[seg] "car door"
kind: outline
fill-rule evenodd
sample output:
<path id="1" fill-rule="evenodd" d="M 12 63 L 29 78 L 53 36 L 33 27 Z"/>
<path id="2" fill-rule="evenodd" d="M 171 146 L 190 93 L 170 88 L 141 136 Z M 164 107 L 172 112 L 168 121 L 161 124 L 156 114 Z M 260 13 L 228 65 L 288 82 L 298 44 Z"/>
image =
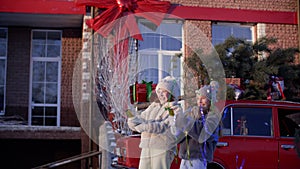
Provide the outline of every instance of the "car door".
<path id="1" fill-rule="evenodd" d="M 227 168 L 234 169 L 232 168 L 255 169 L 273 169 L 278 167 L 278 161 L 277 149 L 278 145 L 277 141 L 274 136 L 273 132 L 272 109 L 271 107 L 257 107 L 247 105 L 249 106 L 235 106 L 229 107 L 224 110 L 223 123 L 223 132 L 224 136 L 220 139 L 215 155 L 215 160 L 219 163 L 223 164 Z"/>
<path id="2" fill-rule="evenodd" d="M 296 145 L 295 135 L 298 130 L 297 138 L 298 142 L 298 149 L 299 147 L 299 139 L 300 113 L 300 108 L 279 108 L 278 110 L 279 134 L 280 134 L 279 139 L 279 168 L 282 169 L 299 169 L 300 163 L 300 158 L 298 153 L 297 155 L 296 147 L 297 143 Z"/>

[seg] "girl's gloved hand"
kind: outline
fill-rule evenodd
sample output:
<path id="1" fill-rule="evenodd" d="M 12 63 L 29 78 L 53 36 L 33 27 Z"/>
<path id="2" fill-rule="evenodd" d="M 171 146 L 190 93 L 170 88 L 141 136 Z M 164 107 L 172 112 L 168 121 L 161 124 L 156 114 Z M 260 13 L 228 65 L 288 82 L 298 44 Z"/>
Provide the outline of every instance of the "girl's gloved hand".
<path id="1" fill-rule="evenodd" d="M 146 131 L 146 128 L 145 124 L 142 123 L 142 124 L 137 125 L 135 128 L 135 130 L 141 133 L 142 132 Z"/>
<path id="2" fill-rule="evenodd" d="M 183 113 L 183 111 L 180 105 L 175 105 L 170 107 L 173 111 L 175 116 L 178 114 Z"/>
<path id="3" fill-rule="evenodd" d="M 143 120 L 135 116 L 135 117 L 128 118 L 128 122 L 132 123 L 136 125 L 138 125 L 144 122 L 143 121 Z"/>
<path id="4" fill-rule="evenodd" d="M 134 130 L 135 127 L 143 122 L 143 120 L 135 116 L 133 117 L 128 118 L 128 127 L 133 130 Z"/>

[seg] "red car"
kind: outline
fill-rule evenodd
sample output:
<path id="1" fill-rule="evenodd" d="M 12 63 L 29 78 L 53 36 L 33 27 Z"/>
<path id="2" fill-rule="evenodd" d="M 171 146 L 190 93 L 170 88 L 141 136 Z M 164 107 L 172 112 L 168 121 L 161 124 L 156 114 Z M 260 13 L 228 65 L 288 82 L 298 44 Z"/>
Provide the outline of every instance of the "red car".
<path id="1" fill-rule="evenodd" d="M 277 101 L 241 101 L 228 101 L 223 109 L 222 124 L 222 136 L 219 140 L 214 156 L 213 162 L 208 165 L 207 169 L 294 169 L 300 169 L 300 103 Z M 129 136 L 118 140 L 117 143 L 116 152 L 118 156 L 118 160 L 114 167 L 127 168 L 138 168 L 140 148 L 138 147 L 140 138 L 137 134 L 136 136 Z M 180 159 L 176 161 L 174 160 L 171 168 L 179 168 L 180 163 Z"/>

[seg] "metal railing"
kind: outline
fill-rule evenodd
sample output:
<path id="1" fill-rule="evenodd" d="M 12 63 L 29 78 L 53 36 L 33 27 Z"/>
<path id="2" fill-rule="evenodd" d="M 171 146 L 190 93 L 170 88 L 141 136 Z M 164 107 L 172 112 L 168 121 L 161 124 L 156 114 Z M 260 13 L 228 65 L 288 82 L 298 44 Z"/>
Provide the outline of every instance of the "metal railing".
<path id="1" fill-rule="evenodd" d="M 92 157 L 98 155 L 102 155 L 102 152 L 100 151 L 93 151 L 85 153 L 78 155 L 74 156 L 64 159 L 53 162 L 40 166 L 33 168 L 31 169 L 46 169 L 58 167 L 66 164 L 81 160 Z M 101 159 L 100 156 L 99 158 Z"/>

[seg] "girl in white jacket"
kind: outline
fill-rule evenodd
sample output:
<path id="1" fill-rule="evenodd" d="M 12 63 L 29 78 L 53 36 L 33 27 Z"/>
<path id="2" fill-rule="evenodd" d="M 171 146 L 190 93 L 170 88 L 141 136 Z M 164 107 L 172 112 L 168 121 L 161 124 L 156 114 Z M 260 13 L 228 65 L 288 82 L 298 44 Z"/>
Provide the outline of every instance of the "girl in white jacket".
<path id="1" fill-rule="evenodd" d="M 139 169 L 169 169 L 173 160 L 175 153 L 177 144 L 176 143 L 177 141 L 175 137 L 171 132 L 170 126 L 173 121 L 174 123 L 174 116 L 173 111 L 182 111 L 176 100 L 179 95 L 179 88 L 175 78 L 168 76 L 159 82 L 156 88 L 156 91 L 159 102 L 154 102 L 144 111 L 139 115 L 129 118 L 128 119 L 128 125 L 132 130 L 137 131 L 141 133 L 141 141 L 139 147 L 142 148 L 140 158 Z"/>

